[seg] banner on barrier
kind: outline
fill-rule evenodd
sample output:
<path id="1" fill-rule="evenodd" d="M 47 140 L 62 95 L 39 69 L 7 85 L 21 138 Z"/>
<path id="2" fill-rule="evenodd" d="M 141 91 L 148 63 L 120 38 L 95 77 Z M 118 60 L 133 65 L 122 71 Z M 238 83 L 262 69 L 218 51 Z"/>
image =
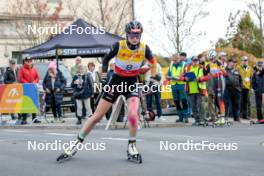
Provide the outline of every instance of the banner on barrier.
<path id="1" fill-rule="evenodd" d="M 38 91 L 36 85 L 32 84 L 3 84 L 1 85 L 0 86 L 0 113 L 38 113 L 39 109 L 39 100 Z"/>

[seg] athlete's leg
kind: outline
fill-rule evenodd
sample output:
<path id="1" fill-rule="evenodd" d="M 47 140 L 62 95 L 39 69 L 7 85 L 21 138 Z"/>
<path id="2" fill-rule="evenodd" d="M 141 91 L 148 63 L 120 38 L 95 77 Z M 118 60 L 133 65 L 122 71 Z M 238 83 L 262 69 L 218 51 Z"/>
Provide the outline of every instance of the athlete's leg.
<path id="1" fill-rule="evenodd" d="M 137 124 L 139 118 L 138 114 L 139 98 L 134 96 L 134 97 L 129 98 L 127 104 L 128 102 L 128 114 L 129 128 L 129 132 L 130 138 L 135 138 L 137 133 L 138 126 L 138 122 Z"/>
<path id="2" fill-rule="evenodd" d="M 60 155 L 57 159 L 57 161 L 59 161 L 75 155 L 78 149 L 78 145 L 79 145 L 83 142 L 86 135 L 88 135 L 96 124 L 98 122 L 99 122 L 109 109 L 112 105 L 113 104 L 109 101 L 105 100 L 102 98 L 98 104 L 98 105 L 93 115 L 88 119 L 86 121 L 84 125 L 78 135 L 76 140 L 73 145 L 72 145 L 64 151 L 64 153 Z"/>
<path id="3" fill-rule="evenodd" d="M 82 139 L 84 139 L 86 135 L 88 135 L 95 125 L 96 125 L 97 121 L 98 123 L 110 108 L 112 105 L 112 103 L 107 101 L 103 99 L 102 98 L 99 102 L 97 107 L 94 113 L 91 117 L 87 119 L 79 134 L 79 138 Z"/>
<path id="4" fill-rule="evenodd" d="M 135 159 L 140 161 L 139 157 L 142 157 L 137 149 L 136 144 L 136 138 L 138 126 L 138 122 L 137 124 L 139 118 L 138 113 L 139 98 L 134 96 L 135 97 L 128 98 L 128 112 L 129 130 L 129 138 L 128 142 L 127 151 L 128 158 L 132 157 L 132 158 L 136 157 Z"/>

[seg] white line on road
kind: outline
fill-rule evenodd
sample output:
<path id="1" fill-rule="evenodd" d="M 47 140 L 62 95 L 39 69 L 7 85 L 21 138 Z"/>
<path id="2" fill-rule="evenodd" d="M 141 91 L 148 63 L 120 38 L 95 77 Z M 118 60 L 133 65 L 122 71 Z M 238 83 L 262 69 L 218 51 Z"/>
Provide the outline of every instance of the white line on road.
<path id="1" fill-rule="evenodd" d="M 4 130 L 2 131 L 9 132 L 20 133 L 24 133 L 26 131 L 18 130 Z"/>
<path id="2" fill-rule="evenodd" d="M 43 134 L 51 135 L 64 136 L 76 136 L 76 134 L 72 134 L 62 133 L 45 133 Z"/>
<path id="3" fill-rule="evenodd" d="M 109 140 L 122 141 L 126 141 L 129 139 L 125 138 L 118 138 L 106 137 L 102 137 L 104 138 L 100 138 L 104 140 Z M 137 141 L 144 141 L 141 139 L 137 139 Z"/>

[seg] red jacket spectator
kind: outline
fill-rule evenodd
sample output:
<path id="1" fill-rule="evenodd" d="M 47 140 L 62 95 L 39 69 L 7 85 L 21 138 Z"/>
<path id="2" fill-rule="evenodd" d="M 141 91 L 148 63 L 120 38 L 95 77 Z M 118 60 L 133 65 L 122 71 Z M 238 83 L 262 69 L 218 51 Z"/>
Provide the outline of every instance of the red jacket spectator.
<path id="1" fill-rule="evenodd" d="M 19 69 L 18 77 L 18 81 L 21 83 L 38 83 L 39 81 L 39 75 L 37 70 L 33 67 L 32 62 L 27 60 L 23 66 Z M 31 62 L 31 65 L 27 63 L 30 62 Z"/>

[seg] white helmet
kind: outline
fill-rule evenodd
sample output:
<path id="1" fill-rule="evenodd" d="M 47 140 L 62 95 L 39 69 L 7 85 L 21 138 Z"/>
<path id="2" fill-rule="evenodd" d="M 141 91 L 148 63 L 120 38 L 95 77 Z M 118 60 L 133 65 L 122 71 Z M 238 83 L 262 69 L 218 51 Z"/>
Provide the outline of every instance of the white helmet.
<path id="1" fill-rule="evenodd" d="M 217 54 L 215 50 L 210 50 L 207 55 L 208 59 L 212 59 L 216 58 Z"/>
<path id="2" fill-rule="evenodd" d="M 249 60 L 249 57 L 247 56 L 242 56 L 241 59 L 242 61 L 247 60 Z"/>
<path id="3" fill-rule="evenodd" d="M 225 52 L 221 52 L 217 55 L 220 57 L 223 57 L 227 55 Z"/>

